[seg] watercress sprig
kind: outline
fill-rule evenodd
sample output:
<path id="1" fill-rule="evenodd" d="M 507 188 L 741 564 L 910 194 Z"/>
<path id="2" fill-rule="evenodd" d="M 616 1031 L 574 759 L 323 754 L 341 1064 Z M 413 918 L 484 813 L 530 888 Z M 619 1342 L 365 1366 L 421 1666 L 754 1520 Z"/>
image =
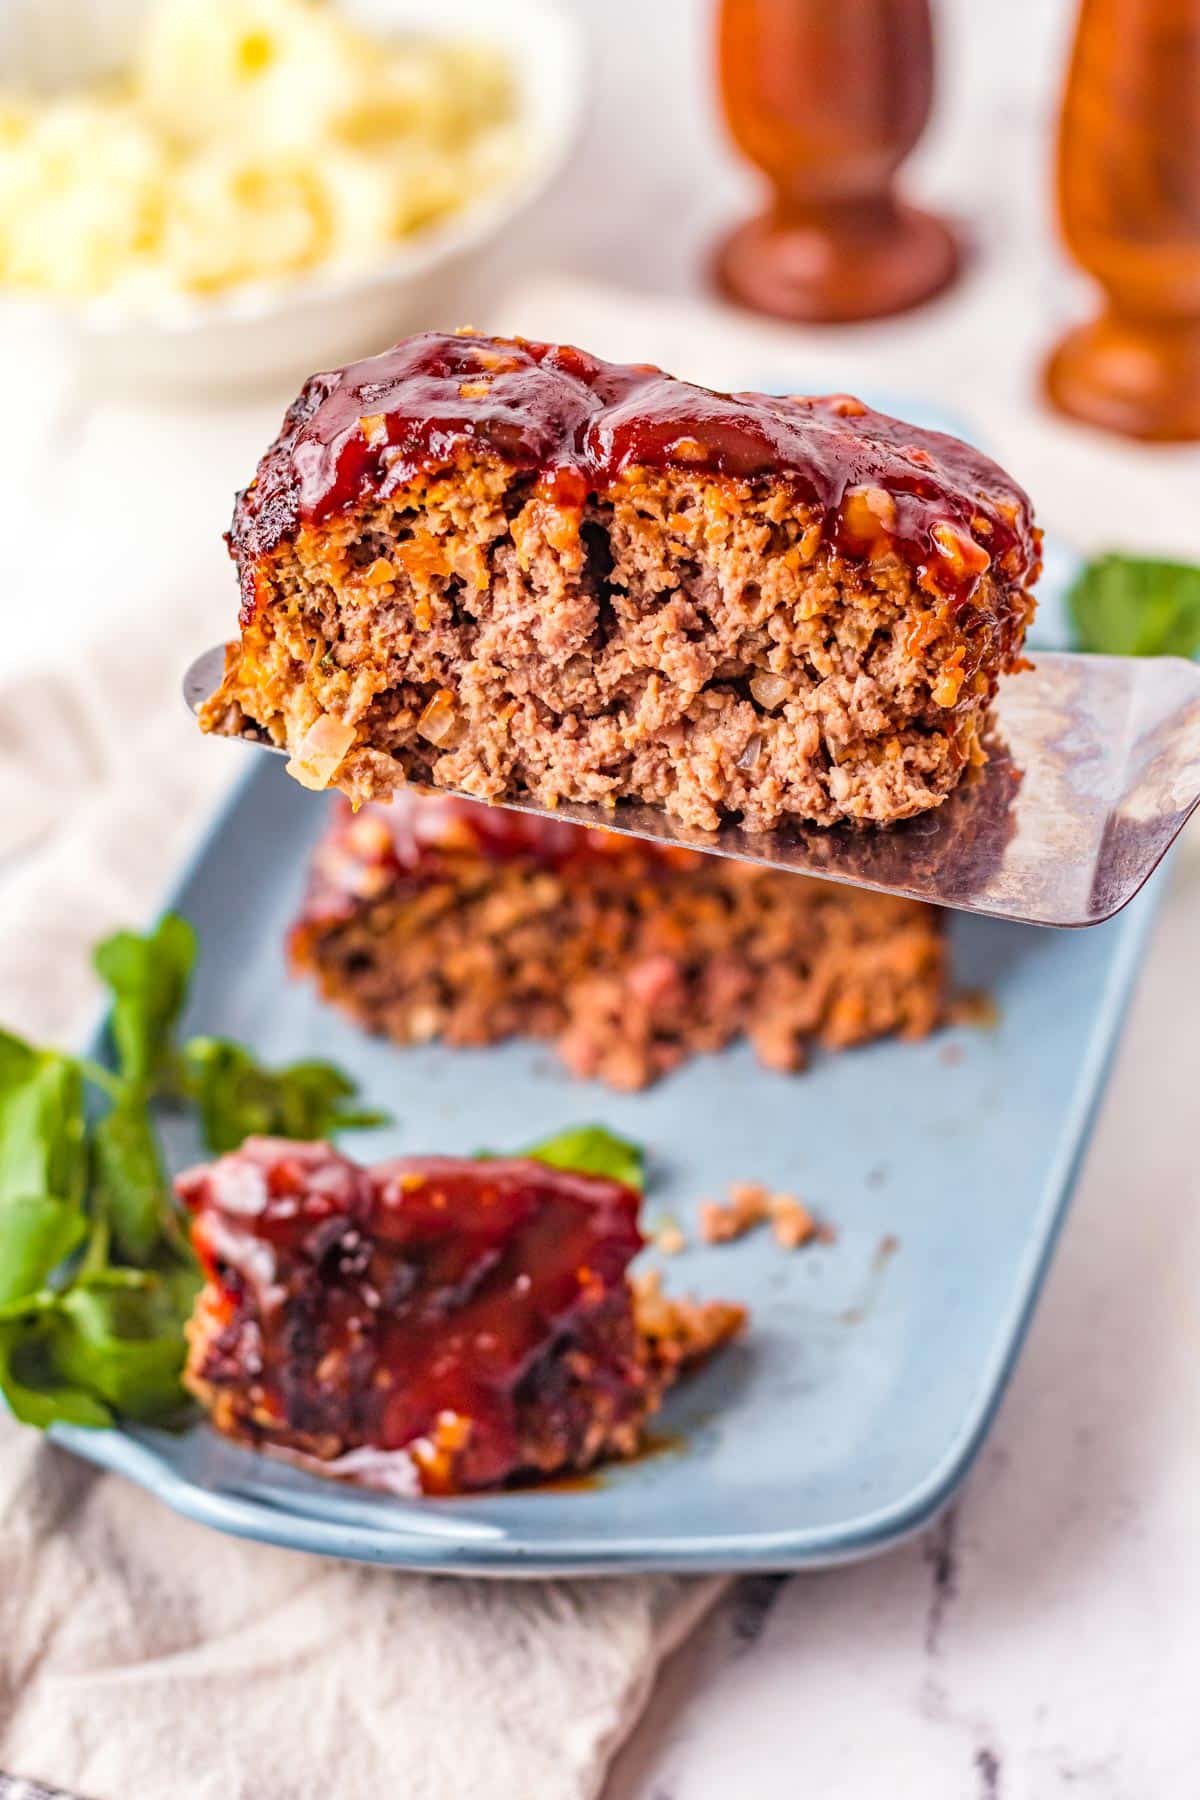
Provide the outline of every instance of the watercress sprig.
<path id="1" fill-rule="evenodd" d="M 309 1060 L 276 1070 L 264 1068 L 250 1050 L 231 1041 L 197 1037 L 180 1042 L 179 1030 L 197 954 L 195 933 L 186 919 L 169 914 L 148 934 L 120 931 L 97 946 L 93 964 L 112 995 L 109 1022 L 115 1069 L 34 1045 L 0 1031 L 0 1389 L 14 1415 L 31 1424 L 107 1424 L 118 1413 L 137 1419 L 168 1417 L 183 1404 L 184 1324 L 201 1279 L 165 1169 L 154 1113 L 159 1104 L 194 1109 L 204 1141 L 215 1153 L 233 1148 L 253 1132 L 311 1139 L 385 1122 L 386 1115 L 353 1108 L 355 1084 L 335 1065 Z"/>

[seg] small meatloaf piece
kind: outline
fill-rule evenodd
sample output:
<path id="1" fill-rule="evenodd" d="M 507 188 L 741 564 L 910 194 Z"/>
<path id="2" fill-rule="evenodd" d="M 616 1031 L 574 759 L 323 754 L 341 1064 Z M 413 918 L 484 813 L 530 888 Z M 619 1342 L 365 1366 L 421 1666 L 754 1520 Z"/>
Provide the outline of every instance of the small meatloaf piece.
<path id="1" fill-rule="evenodd" d="M 551 1038 L 571 1071 L 625 1089 L 641 1088 L 697 1052 L 715 1050 L 744 1032 L 766 1065 L 788 1071 L 801 1065 L 810 1040 L 841 1048 L 889 1033 L 919 1037 L 938 1024 L 945 1003 L 945 946 L 940 915 L 929 906 L 683 849 L 409 789 L 356 815 L 342 801 L 314 857 L 307 900 L 289 939 L 292 967 L 314 978 L 322 994 L 365 1028 L 407 1043 L 437 1037 L 458 1046 L 486 1044 L 514 1034 Z"/>
<path id="2" fill-rule="evenodd" d="M 414 336 L 380 357 L 310 379 L 236 506 L 229 542 L 241 575 L 241 640 L 229 647 L 223 684 L 200 712 L 205 730 L 262 733 L 291 752 L 291 772 L 314 789 L 336 784 L 355 802 L 386 798 L 406 780 L 493 800 L 647 801 L 705 830 L 735 817 L 754 830 L 785 820 L 892 822 L 939 804 L 970 764 L 984 760 L 980 734 L 1001 674 L 1018 667 L 1040 552 L 1027 496 L 992 461 L 953 439 L 877 414 L 855 399 L 722 395 L 675 380 L 651 367 L 611 365 L 574 348 L 466 334 Z"/>
<path id="3" fill-rule="evenodd" d="M 207 1279 L 189 1327 L 187 1383 L 224 1433 L 352 1470 L 368 1451 L 392 1464 L 391 1485 L 437 1493 L 492 1487 L 525 1475 L 585 1469 L 603 1456 L 628 1455 L 695 1337 L 639 1333 L 626 1267 L 641 1245 L 636 1192 L 610 1180 L 553 1169 L 535 1161 L 407 1158 L 364 1169 L 325 1144 L 260 1138 L 178 1179 L 178 1192 L 193 1214 L 193 1240 Z M 740 1309 L 717 1306 L 695 1342 L 703 1353 L 741 1326 Z"/>

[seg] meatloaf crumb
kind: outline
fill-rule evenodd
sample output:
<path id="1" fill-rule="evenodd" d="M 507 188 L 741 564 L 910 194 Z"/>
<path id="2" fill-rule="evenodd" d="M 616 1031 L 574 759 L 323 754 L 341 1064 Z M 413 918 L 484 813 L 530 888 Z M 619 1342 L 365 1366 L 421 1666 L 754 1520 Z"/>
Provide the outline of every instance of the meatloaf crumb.
<path id="1" fill-rule="evenodd" d="M 1000 675 L 1019 667 L 1040 542 L 1025 494 L 993 462 L 955 440 L 881 415 L 852 399 L 713 394 L 646 367 L 613 366 L 567 346 L 426 333 L 379 357 L 309 381 L 236 508 L 230 542 L 242 581 L 241 640 L 229 646 L 224 681 L 200 713 L 205 730 L 262 733 L 291 752 L 291 771 L 309 787 L 339 786 L 354 802 L 386 798 L 408 780 L 495 800 L 649 802 L 705 830 L 733 818 L 757 830 L 787 819 L 889 823 L 938 805 L 969 767 L 984 760 L 981 735 Z"/>
<path id="2" fill-rule="evenodd" d="M 343 801 L 314 857 L 307 901 L 289 939 L 293 968 L 314 978 L 322 995 L 367 1029 L 407 1044 L 437 1037 L 457 1046 L 486 1044 L 514 1034 L 549 1038 L 571 1071 L 623 1089 L 642 1088 L 695 1053 L 715 1050 L 744 1032 L 766 1066 L 783 1071 L 801 1067 L 810 1041 L 838 1049 L 890 1033 L 919 1038 L 939 1022 L 945 1001 L 946 954 L 940 914 L 921 904 L 600 831 L 409 791 L 355 816 Z"/>
<path id="3" fill-rule="evenodd" d="M 660 1307 L 644 1320 L 627 1277 L 627 1264 L 640 1247 L 637 1193 L 619 1183 L 523 1160 L 407 1158 L 365 1169 L 323 1144 L 252 1137 L 237 1151 L 179 1177 L 178 1192 L 194 1214 L 193 1239 L 206 1279 L 190 1324 L 186 1381 L 222 1432 L 345 1471 L 369 1454 L 402 1467 L 414 1488 L 438 1493 L 490 1487 L 524 1477 L 586 1469 L 602 1457 L 631 1455 L 638 1447 L 644 1423 L 682 1368 L 741 1328 L 743 1311 L 727 1306 Z"/>
<path id="4" fill-rule="evenodd" d="M 702 1203 L 700 1211 L 700 1228 L 703 1242 L 714 1245 L 733 1242 L 770 1220 L 776 1241 L 783 1249 L 792 1250 L 814 1241 L 829 1241 L 832 1234 L 813 1215 L 806 1205 L 795 1195 L 772 1191 L 760 1182 L 731 1183 L 728 1202 L 724 1204 L 709 1200 Z"/>
<path id="5" fill-rule="evenodd" d="M 731 1186 L 728 1203 L 724 1204 L 709 1200 L 702 1204 L 700 1214 L 701 1235 L 706 1243 L 717 1244 L 735 1241 L 768 1219 L 770 1195 L 765 1185 L 755 1182 L 739 1182 Z"/>
<path id="6" fill-rule="evenodd" d="M 636 1328 L 652 1365 L 668 1380 L 703 1360 L 740 1333 L 746 1321 L 745 1308 L 722 1300 L 700 1301 L 690 1296 L 680 1297 L 665 1295 L 660 1271 L 647 1269 L 630 1278 Z"/>
<path id="7" fill-rule="evenodd" d="M 769 1208 L 773 1232 L 777 1243 L 786 1250 L 796 1249 L 814 1241 L 820 1241 L 822 1235 L 819 1223 L 801 1200 L 792 1195 L 779 1194 L 772 1196 Z"/>

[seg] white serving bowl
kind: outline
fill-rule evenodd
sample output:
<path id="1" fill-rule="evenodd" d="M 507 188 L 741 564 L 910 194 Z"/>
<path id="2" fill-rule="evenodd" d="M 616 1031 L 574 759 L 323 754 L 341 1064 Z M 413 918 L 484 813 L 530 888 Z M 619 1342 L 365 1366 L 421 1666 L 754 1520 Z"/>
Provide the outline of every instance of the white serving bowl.
<path id="1" fill-rule="evenodd" d="M 0 294 L 0 331 L 23 320 L 54 329 L 92 371 L 144 387 L 182 387 L 212 391 L 280 380 L 377 350 L 409 330 L 457 322 L 455 286 L 487 247 L 537 198 L 565 162 L 583 109 L 584 73 L 579 30 L 558 0 L 338 0 L 343 11 L 377 35 L 424 32 L 442 38 L 467 37 L 496 44 L 512 63 L 529 151 L 518 177 L 381 258 L 370 270 L 310 274 L 271 283 L 246 284 L 214 298 L 182 297 L 150 315 L 104 299 L 73 304 L 36 296 Z M 82 0 L 77 31 L 63 29 L 78 0 L 0 0 L 0 80 L 52 89 L 111 73 L 135 31 L 146 0 Z"/>

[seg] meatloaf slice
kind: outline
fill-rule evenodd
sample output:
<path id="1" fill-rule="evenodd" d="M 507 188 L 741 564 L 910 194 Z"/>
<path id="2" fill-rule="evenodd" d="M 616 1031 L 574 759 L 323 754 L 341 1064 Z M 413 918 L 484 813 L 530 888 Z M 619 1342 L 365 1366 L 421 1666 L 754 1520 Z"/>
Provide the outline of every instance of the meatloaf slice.
<path id="1" fill-rule="evenodd" d="M 620 835 L 409 789 L 356 815 L 342 801 L 314 855 L 306 904 L 289 938 L 292 967 L 314 978 L 321 993 L 363 1027 L 406 1043 L 438 1037 L 459 1046 L 487 1044 L 514 1034 L 549 1038 L 572 1071 L 625 1090 L 643 1087 L 697 1052 L 715 1050 L 745 1032 L 766 1065 L 787 1071 L 801 1066 L 810 1041 L 838 1049 L 886 1034 L 921 1037 L 939 1022 L 945 1004 L 946 958 L 941 916 L 929 906 Z"/>
<path id="2" fill-rule="evenodd" d="M 178 1192 L 193 1213 L 193 1238 L 206 1278 L 190 1324 L 186 1380 L 220 1430 L 240 1439 L 304 1456 L 344 1473 L 387 1467 L 391 1486 L 439 1493 L 493 1487 L 522 1476 L 586 1469 L 601 1457 L 632 1454 L 645 1421 L 680 1368 L 738 1331 L 745 1315 L 724 1302 L 685 1309 L 667 1331 L 656 1315 L 640 1330 L 626 1267 L 641 1245 L 636 1192 L 614 1181 L 556 1170 L 534 1161 L 411 1157 L 364 1169 L 325 1144 L 260 1138 L 178 1179 Z"/>
<path id="3" fill-rule="evenodd" d="M 723 395 L 677 381 L 650 367 L 612 365 L 572 348 L 468 334 L 415 336 L 379 357 L 310 379 L 236 507 L 229 542 L 241 579 L 241 640 L 228 648 L 225 678 L 200 715 L 207 731 L 264 733 L 291 752 L 291 771 L 309 787 L 339 786 L 354 802 L 385 798 L 407 780 L 498 801 L 526 794 L 539 803 L 646 801 L 704 829 L 735 817 L 754 830 L 783 820 L 891 822 L 937 805 L 982 752 L 980 733 L 1001 674 L 1018 667 L 1040 547 L 1026 495 L 992 461 L 953 439 L 873 412 L 856 399 Z"/>

